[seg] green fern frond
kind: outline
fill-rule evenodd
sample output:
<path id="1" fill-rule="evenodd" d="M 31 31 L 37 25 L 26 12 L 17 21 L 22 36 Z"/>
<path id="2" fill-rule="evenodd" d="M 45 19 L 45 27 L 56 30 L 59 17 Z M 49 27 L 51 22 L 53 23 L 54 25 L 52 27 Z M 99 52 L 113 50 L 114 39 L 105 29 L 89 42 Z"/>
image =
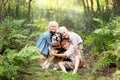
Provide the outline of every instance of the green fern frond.
<path id="1" fill-rule="evenodd" d="M 114 49 L 113 56 L 117 57 L 116 58 L 115 57 L 117 66 L 120 60 L 120 41 L 113 44 Z"/>
<path id="2" fill-rule="evenodd" d="M 17 71 L 19 68 L 19 67 L 12 64 L 10 64 L 6 62 L 4 62 L 4 67 L 3 76 L 7 77 L 7 79 L 17 78 Z"/>
<path id="3" fill-rule="evenodd" d="M 97 29 L 92 33 L 99 35 L 107 35 L 111 34 L 111 30 L 110 30 L 107 28 L 100 28 L 102 29 Z"/>
<path id="4" fill-rule="evenodd" d="M 0 55 L 0 65 L 2 65 L 4 60 L 2 55 Z"/>
<path id="5" fill-rule="evenodd" d="M 39 52 L 40 51 L 36 48 L 38 47 L 32 46 L 27 47 L 29 46 L 25 46 L 19 53 L 18 55 L 26 57 L 30 57 L 30 56 L 34 55 L 38 56 Z"/>
<path id="6" fill-rule="evenodd" d="M 101 25 L 103 26 L 104 24 L 103 25 L 103 20 L 98 18 L 93 18 L 93 20 L 97 22 Z"/>
<path id="7" fill-rule="evenodd" d="M 15 38 L 22 39 L 26 39 L 27 37 L 27 36 L 20 34 L 15 34 L 11 36 L 11 38 Z"/>
<path id="8" fill-rule="evenodd" d="M 15 20 L 14 18 L 13 22 L 14 26 L 19 26 L 16 28 L 21 27 L 21 25 L 26 21 L 24 20 Z"/>
<path id="9" fill-rule="evenodd" d="M 0 65 L 0 76 L 3 76 L 4 67 Z"/>
<path id="10" fill-rule="evenodd" d="M 99 70 L 103 69 L 111 63 L 113 63 L 113 61 L 110 57 L 110 53 L 111 54 L 113 53 L 111 51 L 107 51 L 107 52 L 102 53 L 99 57 L 98 61 L 94 64 L 92 71 L 93 73 L 97 71 L 95 70 Z"/>

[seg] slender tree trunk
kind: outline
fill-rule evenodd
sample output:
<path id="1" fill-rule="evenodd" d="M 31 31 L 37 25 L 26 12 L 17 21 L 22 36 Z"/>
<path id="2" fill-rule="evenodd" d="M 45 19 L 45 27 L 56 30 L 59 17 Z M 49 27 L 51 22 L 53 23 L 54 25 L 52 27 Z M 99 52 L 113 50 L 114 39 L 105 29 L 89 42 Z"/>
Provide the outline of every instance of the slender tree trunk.
<path id="1" fill-rule="evenodd" d="M 31 4 L 32 0 L 29 0 L 28 7 L 28 21 L 30 21 L 30 16 Z"/>
<path id="2" fill-rule="evenodd" d="M 97 0 L 97 10 L 100 11 L 101 10 L 99 0 Z"/>
<path id="3" fill-rule="evenodd" d="M 109 0 L 105 0 L 106 2 L 106 10 L 110 9 L 109 8 Z"/>
<path id="4" fill-rule="evenodd" d="M 87 11 L 88 10 L 89 12 L 89 5 L 88 0 L 86 0 Z"/>
<path id="5" fill-rule="evenodd" d="M 85 10 L 87 9 L 85 2 L 85 0 L 82 0 L 83 4 L 84 11 Z"/>
<path id="6" fill-rule="evenodd" d="M 0 18 L 4 16 L 5 7 L 8 1 L 9 0 L 2 0 L 0 6 Z"/>
<path id="7" fill-rule="evenodd" d="M 15 17 L 18 18 L 19 16 L 19 0 L 15 0 L 16 5 L 15 8 L 16 6 L 15 11 Z"/>
<path id="8" fill-rule="evenodd" d="M 91 1 L 91 7 L 92 13 L 94 11 L 93 4 L 93 0 L 89 0 Z"/>

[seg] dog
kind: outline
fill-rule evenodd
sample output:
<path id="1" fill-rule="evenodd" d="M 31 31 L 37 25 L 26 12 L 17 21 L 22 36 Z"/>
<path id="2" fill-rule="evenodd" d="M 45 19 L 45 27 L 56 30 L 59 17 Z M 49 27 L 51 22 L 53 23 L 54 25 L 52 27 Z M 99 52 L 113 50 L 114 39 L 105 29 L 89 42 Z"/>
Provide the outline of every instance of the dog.
<path id="1" fill-rule="evenodd" d="M 50 65 L 54 63 L 56 63 L 63 60 L 63 59 L 52 56 L 52 54 L 57 54 L 64 53 L 65 50 L 62 48 L 61 43 L 63 39 L 61 34 L 59 32 L 55 32 L 54 35 L 51 36 L 51 40 L 53 43 L 57 43 L 60 45 L 54 46 L 49 46 L 49 57 L 48 58 L 44 63 L 42 68 L 45 69 L 49 68 Z"/>

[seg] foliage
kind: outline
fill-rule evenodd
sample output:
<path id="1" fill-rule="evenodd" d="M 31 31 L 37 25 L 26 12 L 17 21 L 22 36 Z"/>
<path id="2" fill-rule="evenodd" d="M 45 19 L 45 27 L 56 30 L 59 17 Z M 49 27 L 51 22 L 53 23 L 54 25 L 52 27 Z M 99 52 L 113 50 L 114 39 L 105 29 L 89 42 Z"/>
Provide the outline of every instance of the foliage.
<path id="1" fill-rule="evenodd" d="M 35 43 L 37 39 L 36 38 L 38 37 L 38 33 L 37 32 L 35 33 L 30 34 L 29 28 L 26 28 L 29 26 L 26 26 L 25 21 L 26 20 L 18 20 L 14 19 L 11 17 L 6 17 L 0 24 L 1 28 L 0 26 L 0 44 L 1 42 L 0 47 L 0 53 L 3 55 L 0 55 L 0 79 L 11 79 L 13 80 L 17 78 L 18 77 L 18 73 L 20 70 L 20 72 L 24 71 L 23 69 L 29 66 L 30 62 L 33 62 L 31 61 L 39 58 L 38 54 L 39 52 L 37 48 L 33 46 L 30 45 L 34 45 L 37 43 Z M 24 47 L 25 45 L 29 45 L 25 47 Z M 33 40 L 34 38 L 34 42 Z M 30 46 L 32 47 L 29 47 Z"/>
<path id="2" fill-rule="evenodd" d="M 44 18 L 40 19 L 42 20 L 36 20 L 38 19 L 34 20 L 35 27 L 33 27 L 37 29 L 34 31 L 38 31 L 42 33 L 43 32 L 46 30 L 48 30 L 48 24 L 49 22 Z"/>
<path id="3" fill-rule="evenodd" d="M 112 75 L 112 79 L 115 80 L 119 80 L 120 78 L 120 70 L 116 70 L 116 72 Z"/>
<path id="4" fill-rule="evenodd" d="M 85 48 L 89 50 L 89 49 L 93 50 L 93 53 L 98 60 L 93 67 L 93 72 L 100 69 L 104 68 L 112 63 L 115 63 L 118 67 L 120 60 L 120 47 L 119 49 L 120 43 L 120 27 L 119 21 L 120 23 L 120 19 L 119 17 L 113 18 L 115 16 L 119 15 L 119 2 L 113 2 L 113 4 L 108 4 L 104 0 L 1 0 L 0 3 L 1 8 L 0 17 L 0 55 L 0 67 L 0 78 L 9 79 L 15 80 L 18 76 L 18 72 L 21 73 L 25 70 L 26 67 L 29 67 L 29 64 L 35 59 L 39 57 L 37 56 L 33 56 L 34 52 L 38 53 L 36 49 L 32 47 L 28 47 L 28 46 L 35 45 L 38 37 L 41 33 L 48 29 L 47 25 L 50 20 L 56 20 L 59 24 L 59 26 L 65 26 L 69 29 L 76 32 L 82 36 L 84 40 Z M 40 79 L 43 74 L 42 78 L 45 79 L 50 76 L 56 74 L 55 78 L 56 80 L 60 74 L 60 79 L 72 79 L 77 79 L 82 77 L 79 75 L 72 76 L 71 74 L 65 75 L 51 70 L 51 71 L 46 72 L 43 76 L 44 70 L 43 73 L 39 73 Z M 31 22 L 26 24 L 26 18 L 28 17 L 28 13 L 30 14 Z M 84 1 L 88 4 L 85 6 L 80 2 Z M 29 3 L 29 1 L 32 1 L 32 5 L 30 5 L 31 8 L 28 7 Z M 89 10 L 84 12 L 83 7 L 85 7 Z M 100 5 L 96 4 L 98 3 L 96 1 L 100 1 Z M 108 1 L 116 1 L 114 0 L 105 0 Z M 93 1 L 93 8 L 92 6 L 91 1 Z M 108 7 L 109 5 L 114 6 L 112 7 Z M 115 10 L 114 5 L 116 5 L 116 9 Z M 98 5 L 100 9 L 97 10 Z M 92 8 L 96 9 L 92 11 Z M 7 16 L 12 16 L 10 17 L 5 17 Z M 23 46 L 27 45 L 25 48 Z M 84 77 L 87 78 L 88 75 Z M 90 80 L 90 78 L 87 79 Z M 120 0 L 115 0 L 118 1 Z M 88 37 L 86 36 L 89 35 Z M 92 77 L 91 80 L 93 79 Z M 99 78 L 102 79 L 104 78 Z"/>
<path id="5" fill-rule="evenodd" d="M 0 51 L 2 51 L 6 49 L 7 48 L 15 49 L 20 50 L 25 44 L 27 39 L 28 31 L 28 30 L 23 28 L 22 25 L 23 27 L 24 20 L 16 20 L 10 17 L 7 17 L 1 22 L 0 27 L 1 25 L 0 30 L 0 35 L 1 33 L 0 38 L 0 44 L 1 42 L 0 47 Z"/>
<path id="6" fill-rule="evenodd" d="M 6 15 L 4 16 L 9 16 L 19 19 L 23 19 L 27 18 L 27 8 L 26 1 L 24 0 L 19 1 L 17 0 L 18 1 L 14 0 L 9 0 L 11 1 L 7 1 L 6 6 L 7 7 L 3 10 L 5 10 L 4 14 Z"/>
<path id="7" fill-rule="evenodd" d="M 27 44 L 30 45 L 35 45 L 38 37 L 38 35 L 41 34 L 36 31 L 34 33 L 34 30 L 38 29 L 33 27 L 35 26 L 34 25 L 32 26 L 34 29 L 33 28 L 32 32 L 30 26 L 26 26 L 29 25 L 24 21 L 26 20 L 18 20 L 14 19 L 11 17 L 6 17 L 0 24 L 1 28 L 0 26 L 0 35 L 1 33 L 0 38 L 0 44 L 1 42 L 0 47 L 0 53 L 3 54 L 4 54 L 5 49 L 9 48 L 11 49 L 15 49 L 19 51 L 20 50 Z"/>
<path id="8" fill-rule="evenodd" d="M 93 54 L 97 57 L 98 61 L 94 64 L 93 68 L 93 72 L 97 71 L 96 70 L 105 68 L 105 67 L 110 65 L 110 63 L 113 63 L 117 65 L 118 66 L 120 58 L 119 54 L 120 50 L 119 52 L 119 46 L 120 40 L 118 39 L 120 39 L 118 35 L 120 35 L 120 31 L 119 26 L 120 17 L 117 17 L 113 19 L 113 21 L 112 19 L 110 23 L 106 24 L 105 28 L 102 24 L 103 27 L 99 29 L 96 29 L 93 33 L 93 34 L 89 36 L 85 42 L 85 44 L 88 44 L 93 46 L 95 47 L 90 48 L 94 51 Z"/>
<path id="9" fill-rule="evenodd" d="M 8 79 L 14 80 L 12 79 L 17 79 L 18 77 L 18 73 L 19 71 L 22 72 L 24 68 L 25 70 L 30 64 L 33 60 L 35 60 L 39 59 L 39 52 L 37 48 L 33 46 L 27 46 L 24 48 L 19 52 L 15 51 L 17 50 L 13 50 L 7 49 L 5 52 L 6 54 L 2 56 L 1 54 L 1 60 L 3 61 L 0 61 L 1 65 L 0 63 L 0 80 L 2 78 L 6 79 L 10 80 Z"/>
<path id="10" fill-rule="evenodd" d="M 71 30 L 74 30 L 78 28 L 79 26 L 80 28 L 80 24 L 76 24 L 79 23 L 81 21 L 81 17 L 77 17 L 82 14 L 80 12 L 84 11 L 82 9 L 78 9 L 82 7 L 78 5 L 79 4 L 75 2 L 77 1 L 70 1 L 60 0 L 62 1 L 57 0 L 47 1 L 48 0 L 41 1 L 43 0 L 39 0 L 37 3 L 35 2 L 32 7 L 34 8 L 33 11 L 34 11 L 33 18 L 35 21 L 35 22 L 39 22 L 39 24 L 38 26 L 42 27 L 40 28 L 45 28 L 40 30 L 44 30 L 45 32 L 46 26 L 42 26 L 42 24 L 47 24 L 48 22 L 52 20 L 56 20 L 59 24 L 59 26 L 65 26 Z M 41 4 L 42 3 L 44 4 Z M 71 4 L 68 4 L 69 3 Z M 42 23 L 41 22 L 42 20 Z"/>
<path id="11" fill-rule="evenodd" d="M 96 57 L 98 57 L 98 61 L 93 65 L 92 73 L 94 73 L 98 70 L 101 70 L 105 68 L 105 67 L 110 65 L 110 63 L 114 63 L 112 59 L 113 56 L 111 56 L 111 52 L 104 52 L 106 53 L 102 53 L 100 56 L 100 54 Z"/>

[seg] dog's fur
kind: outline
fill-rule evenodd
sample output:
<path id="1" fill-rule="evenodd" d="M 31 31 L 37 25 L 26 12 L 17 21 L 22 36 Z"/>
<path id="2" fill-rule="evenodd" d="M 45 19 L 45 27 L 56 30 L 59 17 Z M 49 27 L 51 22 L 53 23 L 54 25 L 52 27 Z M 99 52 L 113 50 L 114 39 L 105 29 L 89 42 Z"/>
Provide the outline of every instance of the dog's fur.
<path id="1" fill-rule="evenodd" d="M 53 43 L 59 43 L 61 45 L 55 46 L 49 46 L 49 56 L 47 60 L 46 60 L 44 64 L 43 69 L 47 69 L 51 64 L 56 63 L 63 60 L 63 59 L 56 57 L 52 56 L 52 54 L 64 53 L 62 52 L 66 51 L 62 48 L 61 44 L 62 40 L 62 35 L 59 33 L 57 32 L 53 35 L 52 35 L 51 39 Z"/>

